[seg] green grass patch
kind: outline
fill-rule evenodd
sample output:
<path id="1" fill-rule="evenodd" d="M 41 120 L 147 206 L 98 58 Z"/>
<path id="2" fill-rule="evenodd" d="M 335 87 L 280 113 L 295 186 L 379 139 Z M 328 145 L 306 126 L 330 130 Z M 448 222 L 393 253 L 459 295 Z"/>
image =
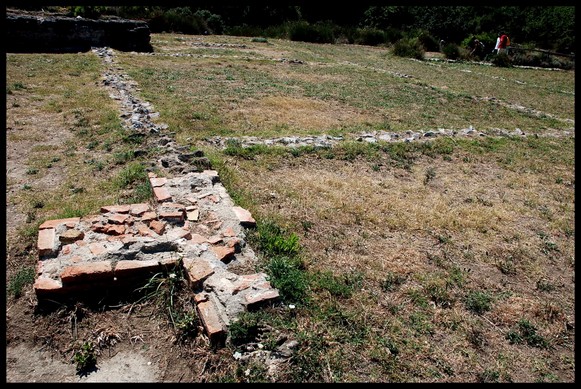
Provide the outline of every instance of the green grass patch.
<path id="1" fill-rule="evenodd" d="M 482 314 L 490 310 L 492 306 L 493 299 L 491 295 L 487 292 L 477 291 L 470 291 L 465 298 L 464 302 L 467 309 L 472 312 L 476 314 Z"/>
<path id="2" fill-rule="evenodd" d="M 31 285 L 34 281 L 35 276 L 35 272 L 34 268 L 30 267 L 26 267 L 19 270 L 17 274 L 12 277 L 9 282 L 7 289 L 9 295 L 15 298 L 21 297 L 24 287 Z"/>

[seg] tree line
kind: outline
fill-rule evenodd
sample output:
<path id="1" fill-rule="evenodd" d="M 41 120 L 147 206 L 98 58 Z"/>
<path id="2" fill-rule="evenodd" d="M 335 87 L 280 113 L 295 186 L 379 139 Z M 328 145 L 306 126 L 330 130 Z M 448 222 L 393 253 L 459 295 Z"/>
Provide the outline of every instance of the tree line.
<path id="1" fill-rule="evenodd" d="M 392 6 L 359 4 L 355 3 L 348 6 L 336 6 L 314 2 L 306 2 L 300 5 L 199 3 L 191 6 L 61 6 L 72 16 L 95 18 L 110 16 L 144 20 L 148 23 L 152 32 L 168 32 L 192 34 L 217 34 L 258 36 L 328 43 L 392 44 L 403 38 L 424 37 L 428 44 L 443 41 L 461 44 L 475 37 L 489 46 L 494 46 L 498 33 L 504 33 L 510 36 L 511 42 L 522 47 L 545 49 L 568 54 L 575 50 L 575 6 L 501 6 L 497 5 L 449 6 L 442 5 Z M 23 8 L 33 9 L 34 5 Z"/>

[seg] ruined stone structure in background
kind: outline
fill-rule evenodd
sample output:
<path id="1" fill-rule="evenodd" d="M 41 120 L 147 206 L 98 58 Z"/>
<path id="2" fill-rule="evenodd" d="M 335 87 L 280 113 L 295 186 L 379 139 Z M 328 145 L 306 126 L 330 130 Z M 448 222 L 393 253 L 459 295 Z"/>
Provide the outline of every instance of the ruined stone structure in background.
<path id="1" fill-rule="evenodd" d="M 87 52 L 93 47 L 110 47 L 122 51 L 153 52 L 150 42 L 150 29 L 145 21 L 128 20 L 112 17 L 96 20 L 55 15 L 51 16 L 14 13 L 7 11 L 5 22 L 6 40 L 5 38 L 6 52 L 23 53 L 44 52 L 48 53 L 65 52 Z"/>

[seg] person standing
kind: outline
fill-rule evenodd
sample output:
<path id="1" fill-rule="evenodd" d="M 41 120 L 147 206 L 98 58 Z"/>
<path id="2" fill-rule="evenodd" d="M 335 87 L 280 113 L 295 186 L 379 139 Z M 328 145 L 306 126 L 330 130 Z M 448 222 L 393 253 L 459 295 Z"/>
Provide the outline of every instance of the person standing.
<path id="1" fill-rule="evenodd" d="M 494 54 L 498 54 L 499 53 L 498 49 L 499 51 L 500 40 L 501 34 L 499 33 L 497 37 L 496 43 L 494 48 L 493 51 Z"/>
<path id="2" fill-rule="evenodd" d="M 481 59 L 484 54 L 484 45 L 482 42 L 475 38 L 473 38 L 472 41 L 471 45 L 472 51 L 471 49 L 470 55 L 479 58 L 477 59 Z"/>
<path id="3" fill-rule="evenodd" d="M 502 34 L 499 38 L 500 40 L 498 46 L 498 54 L 503 53 L 508 53 L 507 49 L 510 44 L 510 42 L 509 38 L 506 34 Z"/>

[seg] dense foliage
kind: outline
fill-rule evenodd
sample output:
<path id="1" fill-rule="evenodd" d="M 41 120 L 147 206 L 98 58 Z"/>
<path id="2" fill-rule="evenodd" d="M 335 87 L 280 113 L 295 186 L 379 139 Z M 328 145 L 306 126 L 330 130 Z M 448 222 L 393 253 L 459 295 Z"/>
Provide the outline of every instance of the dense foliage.
<path id="1" fill-rule="evenodd" d="M 242 4 L 201 4 L 178 7 L 166 6 L 69 6 L 65 8 L 71 15 L 95 18 L 105 15 L 114 15 L 126 18 L 142 19 L 148 21 L 153 32 L 176 32 L 202 34 L 222 34 L 235 35 L 242 32 L 277 38 L 297 39 L 315 42 L 327 42 L 331 40 L 353 43 L 368 41 L 373 44 L 392 43 L 401 38 L 416 38 L 422 36 L 433 40 L 459 44 L 473 36 L 485 37 L 488 47 L 494 46 L 496 36 L 500 32 L 508 34 L 514 44 L 568 53 L 573 52 L 575 44 L 575 6 L 567 6 L 384 6 L 357 4 L 346 7 L 329 6 L 323 3 L 307 3 L 295 6 L 286 5 Z"/>

